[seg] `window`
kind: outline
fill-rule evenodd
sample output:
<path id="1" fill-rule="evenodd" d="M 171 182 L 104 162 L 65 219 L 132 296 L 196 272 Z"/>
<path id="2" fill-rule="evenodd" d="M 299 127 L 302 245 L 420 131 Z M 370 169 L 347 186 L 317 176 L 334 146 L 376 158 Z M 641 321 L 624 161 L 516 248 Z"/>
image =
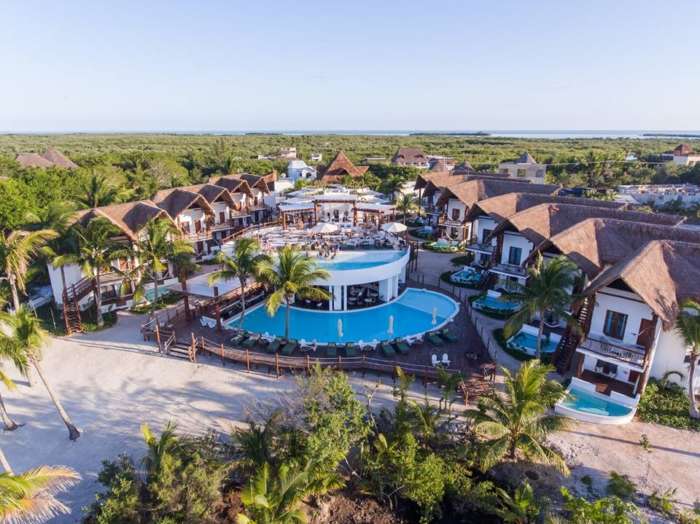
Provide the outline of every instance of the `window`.
<path id="1" fill-rule="evenodd" d="M 220 224 L 224 224 L 226 220 L 225 219 L 225 213 L 224 211 L 220 211 L 219 214 L 219 222 Z"/>
<path id="2" fill-rule="evenodd" d="M 522 168 L 518 168 L 520 169 L 517 169 L 517 177 L 519 177 L 523 178 L 527 176 L 527 170 Z"/>
<path id="3" fill-rule="evenodd" d="M 508 263 L 512 265 L 520 265 L 522 252 L 522 248 L 511 246 L 509 250 Z"/>
<path id="4" fill-rule="evenodd" d="M 603 331 L 606 336 L 620 340 L 624 338 L 625 329 L 628 315 L 614 311 L 608 310 L 606 313 L 605 322 Z"/>
<path id="5" fill-rule="evenodd" d="M 492 232 L 492 230 L 488 229 L 483 229 L 482 234 L 481 243 L 485 242 L 488 237 Z"/>
<path id="6" fill-rule="evenodd" d="M 460 219 L 460 209 L 458 208 L 454 208 L 450 211 L 452 211 L 451 216 L 452 220 L 454 220 L 456 221 Z"/>

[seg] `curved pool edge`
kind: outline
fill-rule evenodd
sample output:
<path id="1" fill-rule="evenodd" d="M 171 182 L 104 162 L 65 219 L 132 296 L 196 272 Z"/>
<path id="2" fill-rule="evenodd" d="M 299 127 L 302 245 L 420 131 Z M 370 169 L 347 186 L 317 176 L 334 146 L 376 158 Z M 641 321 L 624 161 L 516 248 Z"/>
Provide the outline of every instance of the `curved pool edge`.
<path id="1" fill-rule="evenodd" d="M 454 307 L 454 311 L 441 322 L 427 330 L 404 335 L 400 338 L 423 336 L 428 333 L 442 329 L 453 320 L 459 313 L 461 309 L 461 304 L 446 294 L 431 290 L 420 288 L 406 287 L 404 291 L 391 301 L 371 307 L 347 311 L 315 310 L 310 310 L 291 305 L 291 309 L 302 311 L 309 311 L 319 314 L 336 314 L 340 313 L 347 314 L 361 313 L 366 311 L 385 307 L 397 301 L 404 296 L 407 291 L 436 295 L 443 299 L 448 300 Z M 240 319 L 241 313 L 232 317 L 225 322 L 224 327 L 226 329 Z M 265 307 L 265 303 L 261 302 L 246 311 L 246 316 L 252 312 L 262 307 Z M 316 339 L 316 343 L 320 345 L 337 344 L 337 342 L 320 341 Z M 394 340 L 391 338 L 381 339 L 380 342 L 384 342 L 388 340 Z M 256 331 L 252 331 L 259 334 L 265 334 Z"/>
<path id="2" fill-rule="evenodd" d="M 619 425 L 626 424 L 632 421 L 636 414 L 637 404 L 631 405 L 623 404 L 631 410 L 628 414 L 616 416 L 604 415 L 598 415 L 591 413 L 580 411 L 562 404 L 562 399 L 555 404 L 554 409 L 556 414 L 577 420 L 585 422 L 607 425 Z M 574 377 L 566 391 L 568 395 L 573 386 L 577 386 L 592 394 L 599 395 L 597 392 L 591 390 L 590 384 Z M 615 399 L 608 399 L 614 401 Z"/>

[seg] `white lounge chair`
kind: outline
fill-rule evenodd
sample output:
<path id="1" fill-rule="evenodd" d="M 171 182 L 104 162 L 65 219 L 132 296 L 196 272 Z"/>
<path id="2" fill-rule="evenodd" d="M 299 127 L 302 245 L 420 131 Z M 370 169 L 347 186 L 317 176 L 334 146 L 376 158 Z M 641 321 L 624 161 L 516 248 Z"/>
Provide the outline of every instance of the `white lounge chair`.
<path id="1" fill-rule="evenodd" d="M 442 357 L 441 364 L 446 367 L 449 367 L 450 363 L 450 361 L 449 357 L 447 353 L 443 353 Z"/>
<path id="2" fill-rule="evenodd" d="M 437 367 L 439 364 L 438 356 L 436 354 L 432 354 L 431 357 L 431 363 L 433 367 Z"/>
<path id="3" fill-rule="evenodd" d="M 200 323 L 202 327 L 206 327 L 207 325 L 207 321 L 204 316 L 200 317 Z"/>

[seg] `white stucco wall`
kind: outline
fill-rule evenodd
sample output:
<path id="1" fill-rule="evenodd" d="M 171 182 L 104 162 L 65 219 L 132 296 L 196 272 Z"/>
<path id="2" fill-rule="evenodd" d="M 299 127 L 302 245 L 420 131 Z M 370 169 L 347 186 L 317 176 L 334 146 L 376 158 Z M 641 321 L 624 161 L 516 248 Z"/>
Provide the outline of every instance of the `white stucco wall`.
<path id="1" fill-rule="evenodd" d="M 669 376 L 669 380 L 686 388 L 689 374 L 689 366 L 684 360 L 687 353 L 687 349 L 684 342 L 674 328 L 668 331 L 662 331 L 659 335 L 656 352 L 652 363 L 651 372 L 652 377 L 660 379 L 668 372 L 675 371 L 682 373 L 683 377 L 681 380 L 676 374 Z M 696 380 L 696 391 L 700 389 L 700 381 Z M 700 368 L 696 370 L 696 378 L 700 373 Z"/>
<path id="2" fill-rule="evenodd" d="M 481 216 L 475 220 L 475 235 L 477 243 L 482 243 L 485 241 L 484 234 L 484 230 L 488 230 L 493 231 L 497 224 L 491 217 Z"/>
<path id="3" fill-rule="evenodd" d="M 635 294 L 611 288 L 604 288 L 596 294 L 596 301 L 591 320 L 590 334 L 600 337 L 605 337 L 603 330 L 605 321 L 606 311 L 611 310 L 626 314 L 628 315 L 624 336 L 622 342 L 626 344 L 635 345 L 639 334 L 640 325 L 642 318 L 650 320 L 653 318 L 653 314 L 648 305 L 640 300 Z"/>
<path id="4" fill-rule="evenodd" d="M 533 248 L 533 244 L 520 234 L 509 232 L 505 232 L 503 238 L 503 243 L 501 255 L 501 263 L 505 264 L 509 263 L 508 260 L 510 249 L 510 247 L 518 247 L 522 249 L 521 260 L 521 264 L 527 257 Z"/>
<path id="5" fill-rule="evenodd" d="M 447 220 L 456 220 L 463 221 L 465 217 L 466 208 L 465 204 L 457 199 L 449 199 L 447 207 Z M 453 217 L 453 210 L 457 210 L 458 213 L 457 218 Z"/>

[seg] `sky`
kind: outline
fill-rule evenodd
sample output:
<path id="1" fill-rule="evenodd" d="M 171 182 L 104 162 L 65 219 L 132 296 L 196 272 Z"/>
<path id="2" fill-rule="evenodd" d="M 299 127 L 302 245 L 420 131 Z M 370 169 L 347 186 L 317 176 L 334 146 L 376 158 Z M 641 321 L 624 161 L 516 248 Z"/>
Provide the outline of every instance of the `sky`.
<path id="1" fill-rule="evenodd" d="M 497 1 L 386 0 L 341 2 L 326 1 L 137 1 L 132 2 L 0 0 L 0 132 L 287 130 L 474 130 L 615 129 L 700 130 L 700 1 L 626 0 L 552 1 L 501 0 Z"/>

